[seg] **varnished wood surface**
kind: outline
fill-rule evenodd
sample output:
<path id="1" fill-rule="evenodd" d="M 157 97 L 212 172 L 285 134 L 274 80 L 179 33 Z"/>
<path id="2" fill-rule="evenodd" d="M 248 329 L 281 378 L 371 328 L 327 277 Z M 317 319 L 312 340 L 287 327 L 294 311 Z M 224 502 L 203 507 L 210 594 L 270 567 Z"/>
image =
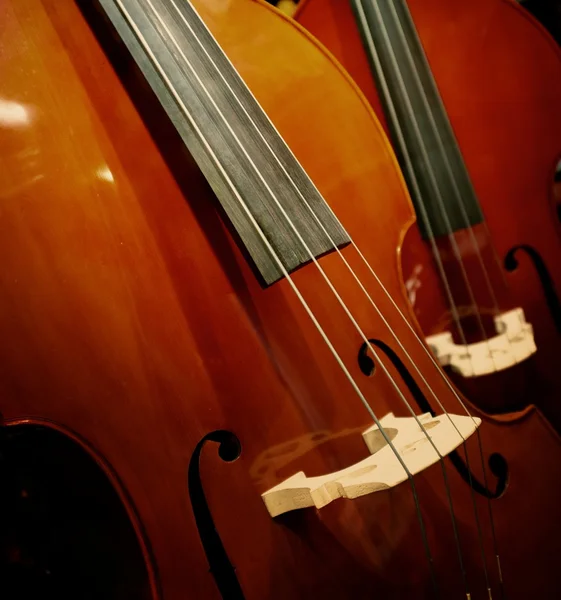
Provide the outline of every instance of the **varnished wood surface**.
<path id="1" fill-rule="evenodd" d="M 309 510 L 275 521 L 269 516 L 259 494 L 301 468 L 314 475 L 344 467 L 367 455 L 360 433 L 371 421 L 285 280 L 263 291 L 221 221 L 211 192 L 121 48 L 114 46 L 87 10 L 90 26 L 73 1 L 16 0 L 0 6 L 2 96 L 0 218 L 0 407 L 7 424 L 36 421 L 67 431 L 87 445 L 110 473 L 128 508 L 150 566 L 154 598 L 177 600 L 220 597 L 199 542 L 187 486 L 187 466 L 198 441 L 210 431 L 228 429 L 242 441 L 242 456 L 230 465 L 220 460 L 212 443 L 201 454 L 202 481 L 216 525 L 247 600 L 354 597 L 433 598 L 410 486 L 353 501 L 339 501 L 319 513 Z M 195 6 L 402 309 L 407 310 L 394 257 L 401 233 L 413 214 L 393 155 L 376 119 L 340 69 L 296 27 L 256 1 L 197 0 Z M 491 419 L 474 409 L 484 420 L 481 429 L 485 458 L 498 451 L 507 459 L 511 473 L 506 493 L 493 504 L 504 575 L 510 598 L 557 597 L 561 586 L 557 578 L 561 548 L 561 523 L 554 517 L 561 503 L 559 439 L 536 410 L 512 418 Z M 377 414 L 407 414 L 380 367 L 368 378 L 358 369 L 357 354 L 362 340 L 312 264 L 295 273 L 294 279 Z M 464 597 L 440 467 L 435 466 L 415 480 L 443 598 Z M 352 250 L 343 251 L 446 409 L 459 412 L 454 395 Z M 331 253 L 320 261 L 367 335 L 385 341 L 401 357 L 431 401 L 435 401 L 337 256 Z M 486 597 L 469 487 L 446 461 L 472 599 Z M 485 501 L 477 497 L 487 554 L 492 552 Z M 472 470 L 482 479 L 475 439 L 469 445 Z M 492 586 L 497 587 L 497 569 L 491 569 Z"/>
<path id="2" fill-rule="evenodd" d="M 507 273 L 502 264 L 510 249 L 519 245 L 531 246 L 542 258 L 552 278 L 558 296 L 561 290 L 561 236 L 552 185 L 555 167 L 561 154 L 561 51 L 544 29 L 525 11 L 510 0 L 479 1 L 466 3 L 408 0 L 409 7 L 488 224 L 475 227 L 473 239 L 468 231 L 454 234 L 472 289 L 468 289 L 448 239 L 438 239 L 438 247 L 461 314 L 469 316 L 464 324 L 469 336 L 482 336 L 476 316 L 479 312 L 489 335 L 493 333 L 491 316 L 515 306 L 522 307 L 534 330 L 539 354 L 512 370 L 476 381 L 455 378 L 456 383 L 473 402 L 493 413 L 509 411 L 535 402 L 561 430 L 561 338 L 548 308 L 539 278 L 529 258 L 518 252 L 519 268 Z M 328 47 L 350 72 L 381 119 L 384 113 L 349 3 L 332 0 L 305 0 L 296 17 Z M 400 256 L 404 280 L 416 288 L 414 311 L 426 335 L 448 328 L 460 343 L 440 275 L 432 258 L 433 249 L 412 229 L 405 237 Z M 491 293 L 480 259 L 493 286 Z"/>

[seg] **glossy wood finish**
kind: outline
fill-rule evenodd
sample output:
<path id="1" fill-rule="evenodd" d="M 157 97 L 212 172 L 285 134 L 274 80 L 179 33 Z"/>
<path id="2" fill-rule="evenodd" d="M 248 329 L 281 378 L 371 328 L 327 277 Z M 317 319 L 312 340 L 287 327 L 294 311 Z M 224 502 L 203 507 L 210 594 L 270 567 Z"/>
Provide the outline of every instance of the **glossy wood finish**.
<path id="1" fill-rule="evenodd" d="M 434 598 L 410 487 L 406 485 L 350 502 L 339 500 L 320 512 L 304 511 L 273 521 L 259 494 L 301 468 L 313 475 L 341 468 L 367 455 L 360 433 L 371 422 L 286 280 L 263 291 L 221 220 L 208 187 L 122 49 L 100 27 L 85 1 L 88 22 L 72 0 L 13 0 L 0 5 L 2 93 L 0 207 L 0 408 L 8 425 L 33 421 L 58 428 L 85 442 L 106 470 L 114 473 L 151 567 L 153 596 L 167 600 L 220 597 L 199 540 L 187 486 L 187 467 L 198 442 L 211 431 L 228 429 L 242 440 L 242 456 L 232 464 L 223 463 L 210 443 L 201 456 L 202 483 L 217 527 L 247 600 L 354 597 Z M 412 212 L 394 157 L 376 119 L 346 75 L 305 33 L 268 7 L 253 1 L 197 0 L 196 7 L 403 311 L 407 309 L 393 255 Z M 506 493 L 492 504 L 504 575 L 510 598 L 556 597 L 561 591 L 557 575 L 560 563 L 561 445 L 540 413 L 532 409 L 504 420 L 484 417 L 481 432 L 486 461 L 492 452 L 501 452 L 509 462 L 510 478 Z M 372 377 L 363 376 L 356 359 L 362 340 L 312 264 L 296 272 L 294 279 L 377 414 L 408 414 L 379 366 Z M 443 598 L 464 597 L 442 475 L 438 464 L 415 479 Z M 456 398 L 413 334 L 396 313 L 351 246 L 343 251 L 445 408 L 459 412 Z M 320 261 L 367 336 L 383 340 L 396 351 L 432 402 L 433 396 L 335 253 Z M 486 597 L 469 487 L 446 461 L 472 599 Z M 486 501 L 476 496 L 489 563 L 492 551 Z M 475 438 L 468 443 L 473 472 L 482 479 Z M 497 590 L 497 571 L 489 564 L 493 589 Z M 373 189 L 384 202 L 372 203 Z"/>
<path id="2" fill-rule="evenodd" d="M 488 335 L 494 334 L 492 316 L 518 305 L 534 328 L 538 354 L 506 372 L 471 380 L 454 376 L 454 381 L 471 400 L 485 410 L 495 413 L 518 409 L 529 403 L 537 403 L 557 429 L 561 430 L 561 336 L 548 307 L 540 280 L 528 256 L 518 252 L 519 266 L 510 273 L 502 264 L 511 248 L 527 244 L 543 258 L 558 295 L 561 291 L 561 241 L 551 184 L 561 148 L 561 53 L 553 40 L 531 16 L 511 0 L 478 0 L 464 4 L 439 0 L 407 0 L 413 18 L 488 224 L 475 226 L 473 238 L 467 230 L 454 234 L 471 285 L 469 290 L 448 238 L 436 241 L 468 340 L 483 339 L 477 315 L 481 316 Z M 304 0 L 296 18 L 327 45 L 355 79 L 382 120 L 383 111 L 349 2 L 330 0 Z M 408 289 L 415 289 L 413 309 L 426 335 L 450 329 L 458 343 L 463 342 L 452 320 L 449 302 L 429 244 L 423 242 L 417 230 L 409 230 L 400 249 L 400 263 Z M 490 291 L 478 253 L 493 287 Z"/>

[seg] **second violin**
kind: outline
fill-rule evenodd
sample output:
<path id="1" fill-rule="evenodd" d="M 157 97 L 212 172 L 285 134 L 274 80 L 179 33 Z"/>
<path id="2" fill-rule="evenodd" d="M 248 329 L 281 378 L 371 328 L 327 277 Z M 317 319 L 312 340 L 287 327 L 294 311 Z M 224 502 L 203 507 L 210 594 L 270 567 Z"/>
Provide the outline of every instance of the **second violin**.
<path id="1" fill-rule="evenodd" d="M 537 404 L 557 430 L 561 430 L 561 368 L 561 313 L 557 290 L 561 289 L 559 225 L 552 191 L 555 169 L 561 150 L 561 54 L 545 30 L 515 2 L 503 0 L 478 0 L 462 3 L 433 0 L 392 0 L 382 3 L 371 0 L 304 0 L 296 18 L 328 47 L 355 79 L 390 132 L 415 206 L 418 226 L 404 230 L 399 255 L 409 302 L 441 364 L 449 367 L 456 384 L 481 408 L 493 415 L 518 410 L 530 403 Z"/>

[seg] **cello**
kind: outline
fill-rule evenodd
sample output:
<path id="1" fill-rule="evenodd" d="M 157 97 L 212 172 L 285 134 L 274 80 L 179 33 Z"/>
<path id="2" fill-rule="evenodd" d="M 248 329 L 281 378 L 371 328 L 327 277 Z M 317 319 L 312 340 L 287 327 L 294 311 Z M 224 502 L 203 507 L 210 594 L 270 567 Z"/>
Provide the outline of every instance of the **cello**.
<path id="1" fill-rule="evenodd" d="M 11 509 L 0 538 L 3 579 L 13 597 L 32 596 L 48 580 L 53 598 L 214 599 L 371 598 L 373 593 L 389 598 L 557 596 L 561 549 L 559 437 L 532 406 L 510 417 L 490 417 L 463 401 L 426 348 L 415 323 L 406 317 L 401 280 L 392 258 L 402 228 L 413 213 L 393 154 L 376 118 L 341 67 L 299 27 L 261 2 L 142 0 L 19 0 L 2 3 L 0 138 L 1 362 L 0 393 L 1 435 L 2 506 Z M 374 180 L 387 200 L 380 209 L 367 202 Z M 340 114 L 345 132 L 332 126 L 332 114 Z M 287 49 L 301 59 L 286 62 Z"/>
<path id="2" fill-rule="evenodd" d="M 302 3 L 296 18 L 330 49 L 356 80 L 390 133 L 415 205 L 418 226 L 405 231 L 399 258 L 410 304 L 434 352 L 462 392 L 483 410 L 493 414 L 507 413 L 534 402 L 558 431 L 561 427 L 561 311 L 560 226 L 554 188 L 555 171 L 561 155 L 561 114 L 561 51 L 542 26 L 514 1 L 502 0 L 453 3 L 442 1 L 394 0 L 390 2 L 311 0 Z"/>

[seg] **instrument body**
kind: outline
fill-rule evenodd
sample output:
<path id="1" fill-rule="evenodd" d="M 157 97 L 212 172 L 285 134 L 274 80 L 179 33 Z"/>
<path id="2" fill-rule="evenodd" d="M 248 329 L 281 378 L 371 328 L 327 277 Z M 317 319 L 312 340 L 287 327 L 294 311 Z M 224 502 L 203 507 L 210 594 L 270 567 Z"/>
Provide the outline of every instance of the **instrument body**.
<path id="1" fill-rule="evenodd" d="M 517 409 L 532 401 L 543 411 L 558 430 L 561 426 L 561 375 L 558 365 L 561 346 L 558 294 L 561 289 L 561 271 L 558 265 L 561 241 L 553 187 L 555 169 L 560 156 L 561 117 L 558 108 L 561 98 L 561 55 L 554 41 L 519 5 L 508 0 L 451 3 L 439 0 L 421 1 L 412 0 L 407 3 L 486 221 L 434 238 L 448 283 L 451 288 L 468 343 L 497 335 L 492 317 L 522 307 L 527 322 L 532 325 L 538 353 L 503 371 L 473 378 L 451 374 L 455 382 L 470 400 L 493 415 Z M 387 128 L 381 99 L 350 2 L 309 0 L 302 3 L 296 18 L 333 52 L 351 74 Z M 403 232 L 403 243 L 399 248 L 399 259 L 413 311 L 427 336 L 446 331 L 452 332 L 457 345 L 463 341 L 453 317 L 443 275 L 437 267 L 432 247 L 415 226 Z M 424 220 L 420 214 L 416 217 L 421 228 Z M 474 314 L 481 314 L 482 328 Z M 461 256 L 461 268 L 455 251 Z"/>
<path id="2" fill-rule="evenodd" d="M 386 598 L 434 597 L 411 490 L 407 485 L 349 502 L 341 500 L 321 511 L 294 512 L 279 520 L 270 519 L 260 494 L 303 467 L 313 475 L 342 468 L 367 455 L 360 433 L 372 423 L 285 279 L 264 290 L 221 219 L 212 192 L 121 45 L 101 27 L 91 3 L 51 0 L 19 0 L 2 4 L 2 94 L 0 219 L 1 285 L 0 409 L 7 427 L 40 425 L 62 432 L 90 453 L 118 492 L 136 532 L 147 565 L 151 598 L 246 598 L 250 600 L 322 597 L 371 598 L 373 589 Z M 403 311 L 402 282 L 391 258 L 412 212 L 394 157 L 372 113 L 338 66 L 302 31 L 261 3 L 199 0 L 194 5 Z M 503 571 L 511 597 L 558 595 L 561 524 L 548 518 L 561 505 L 559 439 L 537 410 L 495 420 L 473 409 L 484 421 L 481 430 L 486 462 L 492 452 L 500 452 L 508 462 L 509 482 L 506 492 L 493 503 Z M 379 367 L 371 377 L 363 375 L 355 358 L 363 339 L 345 325 L 347 317 L 312 264 L 292 275 L 378 414 L 405 411 Z M 415 478 L 443 598 L 463 594 L 441 469 L 436 465 Z M 413 332 L 396 314 L 349 246 L 343 252 L 379 303 L 391 326 L 448 411 L 457 410 L 457 400 Z M 471 495 L 466 483 L 446 461 L 466 566 L 474 591 L 484 589 Z M 369 336 L 395 344 L 334 252 L 320 262 Z M 195 505 L 205 502 L 239 583 L 239 588 L 209 566 Z M 211 442 L 227 429 L 241 441 L 241 455 L 232 463 L 223 462 Z M 485 499 L 476 496 L 488 554 L 492 553 Z M 369 202 L 373 182 L 378 182 L 387 199 L 380 208 Z M 327 126 L 334 111 L 345 116 L 344 131 Z M 481 466 L 474 457 L 470 469 L 481 480 Z M 413 367 L 398 347 L 394 349 L 409 370 Z M 469 439 L 467 446 L 476 457 L 477 441 Z M 292 51 L 299 61 L 285 60 Z"/>

